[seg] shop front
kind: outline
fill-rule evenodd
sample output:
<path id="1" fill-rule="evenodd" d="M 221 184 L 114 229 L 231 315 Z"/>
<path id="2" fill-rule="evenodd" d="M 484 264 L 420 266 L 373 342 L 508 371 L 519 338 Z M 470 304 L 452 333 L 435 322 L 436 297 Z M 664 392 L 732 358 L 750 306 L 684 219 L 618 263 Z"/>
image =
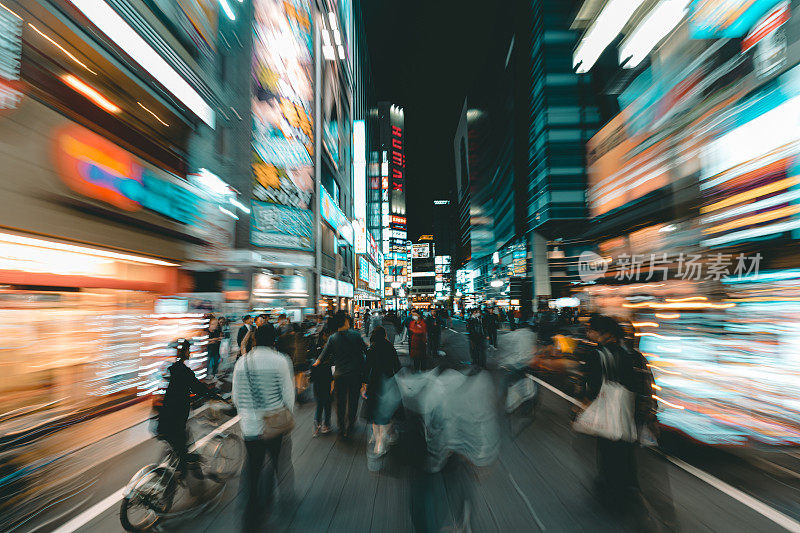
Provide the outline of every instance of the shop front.
<path id="1" fill-rule="evenodd" d="M 265 269 L 253 274 L 252 307 L 255 312 L 268 313 L 274 320 L 282 313 L 287 315 L 292 322 L 300 322 L 307 316 L 315 312 L 311 304 L 309 289 L 312 273 L 297 270 L 285 269 L 279 269 L 269 270 Z"/>
<path id="2" fill-rule="evenodd" d="M 206 357 L 204 334 L 207 320 L 183 307 L 164 305 L 166 296 L 192 292 L 191 277 L 182 267 L 192 254 L 209 246 L 219 221 L 209 215 L 218 210 L 213 194 L 156 166 L 98 134 L 79 125 L 33 99 L 26 99 L 14 113 L 3 118 L 0 155 L 4 155 L 4 194 L 0 196 L 0 317 L 6 340 L 0 360 L 4 377 L 0 382 L 0 409 L 38 412 L 34 418 L 51 421 L 147 397 L 161 390 L 161 367 L 175 352 L 169 344 L 178 338 L 195 339 L 189 364 L 201 378 L 204 374 Z M 0 426 L 0 434 L 12 434 L 15 429 Z"/>

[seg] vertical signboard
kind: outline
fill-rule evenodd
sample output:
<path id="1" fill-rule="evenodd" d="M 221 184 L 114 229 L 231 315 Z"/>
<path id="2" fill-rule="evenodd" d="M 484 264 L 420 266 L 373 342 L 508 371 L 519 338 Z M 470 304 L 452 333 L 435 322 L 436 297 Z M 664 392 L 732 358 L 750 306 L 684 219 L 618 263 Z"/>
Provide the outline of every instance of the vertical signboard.
<path id="1" fill-rule="evenodd" d="M 252 134 L 253 214 L 251 226 L 251 243 L 257 246 L 273 246 L 274 242 L 284 240 L 287 248 L 312 249 L 307 240 L 295 238 L 300 234 L 309 236 L 313 233 L 312 199 L 314 186 L 313 169 L 313 82 L 312 31 L 309 4 L 303 0 L 255 0 L 254 7 L 252 73 L 253 92 L 252 111 Z M 300 226 L 291 227 L 269 222 L 274 217 L 292 221 Z M 280 233 L 284 233 L 288 238 L 280 239 Z"/>
<path id="2" fill-rule="evenodd" d="M 367 163 L 366 152 L 366 139 L 365 122 L 362 120 L 353 120 L 353 170 L 354 188 L 353 197 L 355 218 L 360 219 L 366 219 L 367 195 L 366 188 L 367 184 L 366 167 Z"/>
<path id="3" fill-rule="evenodd" d="M 391 217 L 405 217 L 406 213 L 405 192 L 405 162 L 404 139 L 404 124 L 402 110 L 396 108 L 391 112 L 389 161 L 388 192 Z M 396 232 L 405 234 L 405 225 L 401 225 L 391 221 L 389 225 L 391 230 L 389 239 L 390 251 L 395 252 L 403 252 L 405 245 L 405 237 L 401 238 Z"/>

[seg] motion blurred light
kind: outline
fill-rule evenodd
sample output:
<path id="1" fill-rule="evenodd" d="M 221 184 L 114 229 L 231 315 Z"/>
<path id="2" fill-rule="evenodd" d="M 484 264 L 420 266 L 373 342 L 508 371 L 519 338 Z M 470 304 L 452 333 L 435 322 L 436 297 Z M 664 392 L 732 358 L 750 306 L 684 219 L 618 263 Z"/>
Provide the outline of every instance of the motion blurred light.
<path id="1" fill-rule="evenodd" d="M 70 0 L 72 4 L 86 16 L 88 20 L 100 30 L 124 52 L 149 73 L 172 94 L 208 125 L 213 128 L 215 123 L 215 115 L 213 110 L 197 91 L 172 67 L 128 24 L 103 0 Z"/>
<path id="2" fill-rule="evenodd" d="M 123 110 L 109 100 L 98 91 L 73 75 L 71 74 L 62 75 L 62 81 L 103 109 L 109 113 L 118 114 Z"/>
<path id="3" fill-rule="evenodd" d="M 228 18 L 232 21 L 234 21 L 236 17 L 232 9 L 227 0 L 219 0 L 219 2 L 223 10 Z"/>
<path id="4" fill-rule="evenodd" d="M 633 68 L 640 64 L 659 43 L 663 39 L 683 20 L 688 10 L 689 0 L 662 0 L 621 44 L 619 51 L 619 64 L 626 68 Z"/>
<path id="5" fill-rule="evenodd" d="M 577 73 L 584 73 L 590 70 L 605 49 L 617 36 L 634 13 L 642 4 L 644 0 L 610 0 L 604 7 L 602 11 L 595 21 L 585 34 L 573 56 L 573 66 Z"/>

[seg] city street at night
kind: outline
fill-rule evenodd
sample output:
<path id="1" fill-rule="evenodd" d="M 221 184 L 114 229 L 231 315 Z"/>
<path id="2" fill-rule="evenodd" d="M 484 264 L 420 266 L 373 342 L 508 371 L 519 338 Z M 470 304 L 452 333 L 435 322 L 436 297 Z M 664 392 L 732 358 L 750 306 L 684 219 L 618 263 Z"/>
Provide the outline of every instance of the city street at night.
<path id="1" fill-rule="evenodd" d="M 499 462 L 487 468 L 473 468 L 457 463 L 436 475 L 416 470 L 405 448 L 413 437 L 405 435 L 384 460 L 379 471 L 374 471 L 365 453 L 367 438 L 363 427 L 347 443 L 331 437 L 312 438 L 313 405 L 305 404 L 297 410 L 298 423 L 291 438 L 296 499 L 269 518 L 265 531 L 436 531 L 457 527 L 464 502 L 468 502 L 473 531 L 658 531 L 666 529 L 662 520 L 672 528 L 687 531 L 794 531 L 800 523 L 800 508 L 795 497 L 797 476 L 748 462 L 747 458 L 725 453 L 683 448 L 677 456 L 643 449 L 640 459 L 641 475 L 649 481 L 645 493 L 654 516 L 637 522 L 609 516 L 592 493 L 594 452 L 590 441 L 576 437 L 569 427 L 569 400 L 544 387 L 534 416 L 510 416 L 505 423 Z M 114 450 L 115 456 L 94 466 L 86 473 L 97 480 L 82 505 L 62 517 L 54 510 L 41 517 L 53 531 L 119 532 L 119 491 L 139 466 L 158 456 L 158 443 L 149 440 Z M 233 481 L 225 487 L 217 503 L 200 515 L 162 524 L 165 531 L 225 532 L 237 524 L 243 500 L 238 481 Z M 458 323 L 445 342 L 456 351 L 468 349 L 463 325 Z M 761 503 L 750 496 L 754 492 L 770 498 Z M 285 477 L 277 484 L 280 491 L 285 485 Z M 138 427 L 127 431 L 136 436 Z"/>
<path id="2" fill-rule="evenodd" d="M 0 0 L 0 533 L 233 532 L 800 532 L 800 0 Z"/>

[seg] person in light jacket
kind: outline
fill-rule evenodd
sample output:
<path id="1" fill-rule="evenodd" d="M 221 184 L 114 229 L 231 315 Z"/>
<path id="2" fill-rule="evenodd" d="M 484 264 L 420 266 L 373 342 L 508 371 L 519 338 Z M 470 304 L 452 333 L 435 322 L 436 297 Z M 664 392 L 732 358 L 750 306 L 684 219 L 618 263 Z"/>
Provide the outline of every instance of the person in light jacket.
<path id="1" fill-rule="evenodd" d="M 245 528 L 249 530 L 259 521 L 259 511 L 271 503 L 273 482 L 279 463 L 286 474 L 287 493 L 280 496 L 291 498 L 293 490 L 293 470 L 291 464 L 291 449 L 288 435 L 282 435 L 266 440 L 261 438 L 265 414 L 285 407 L 292 412 L 295 402 L 295 393 L 291 361 L 272 348 L 275 341 L 275 329 L 268 325 L 262 325 L 254 332 L 255 348 L 238 360 L 233 371 L 232 397 L 238 411 L 247 454 L 244 471 L 247 481 L 247 493 L 245 513 Z M 259 494 L 260 478 L 265 458 L 268 453 L 271 461 L 265 486 L 271 492 L 262 498 Z M 283 461 L 279 461 L 284 447 Z"/>

